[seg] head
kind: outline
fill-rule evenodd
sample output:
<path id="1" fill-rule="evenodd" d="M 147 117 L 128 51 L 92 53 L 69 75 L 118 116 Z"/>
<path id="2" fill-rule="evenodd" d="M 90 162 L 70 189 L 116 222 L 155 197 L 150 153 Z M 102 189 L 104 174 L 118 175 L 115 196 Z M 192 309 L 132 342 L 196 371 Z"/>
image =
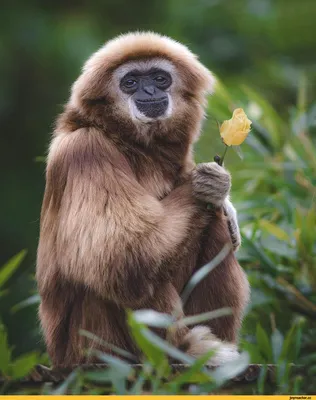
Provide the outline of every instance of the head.
<path id="1" fill-rule="evenodd" d="M 202 120 L 206 94 L 212 92 L 214 84 L 214 77 L 198 60 L 196 56 L 185 46 L 169 38 L 153 33 L 131 33 L 119 37 L 109 42 L 92 56 L 85 65 L 82 73 L 73 86 L 69 105 L 73 109 L 79 110 L 80 114 L 90 119 L 98 119 L 99 123 L 106 123 L 107 118 L 111 118 L 121 124 L 122 121 L 132 123 L 136 126 L 153 125 L 159 122 L 159 126 L 170 124 L 176 120 L 191 119 Z"/>
<path id="2" fill-rule="evenodd" d="M 113 78 L 114 84 L 117 89 L 118 101 L 128 114 L 132 120 L 147 123 L 151 123 L 157 120 L 161 120 L 169 118 L 172 114 L 172 98 L 171 93 L 173 82 L 175 78 L 175 71 L 171 63 L 166 60 L 158 59 L 153 59 L 134 61 L 129 62 L 117 68 L 114 72 Z"/>

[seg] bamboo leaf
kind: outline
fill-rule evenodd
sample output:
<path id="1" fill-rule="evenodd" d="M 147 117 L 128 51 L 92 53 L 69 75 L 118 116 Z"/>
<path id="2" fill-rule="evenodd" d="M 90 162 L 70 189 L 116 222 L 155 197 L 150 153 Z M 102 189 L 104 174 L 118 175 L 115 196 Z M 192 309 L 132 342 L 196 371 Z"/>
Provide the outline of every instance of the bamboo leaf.
<path id="1" fill-rule="evenodd" d="M 193 275 L 188 283 L 185 287 L 181 295 L 182 303 L 185 304 L 189 297 L 191 293 L 198 284 L 200 282 L 214 269 L 223 261 L 232 249 L 232 245 L 229 243 L 224 246 L 222 250 L 218 253 L 216 257 L 197 271 Z"/>
<path id="2" fill-rule="evenodd" d="M 175 318 L 170 315 L 162 313 L 160 313 L 156 311 L 148 309 L 141 309 L 143 310 L 138 310 L 134 312 L 134 319 L 139 323 L 149 326 L 161 328 L 165 328 L 169 327 L 175 322 Z"/>
<path id="3" fill-rule="evenodd" d="M 275 224 L 272 223 L 264 219 L 261 219 L 259 222 L 259 226 L 264 230 L 270 234 L 274 236 L 280 240 L 289 241 L 290 241 L 290 238 L 288 234 L 282 229 Z"/>
<path id="4" fill-rule="evenodd" d="M 14 273 L 20 265 L 25 257 L 27 253 L 27 250 L 23 250 L 11 258 L 5 265 L 0 268 L 0 287 L 4 285 Z"/>
<path id="5" fill-rule="evenodd" d="M 256 336 L 259 349 L 260 352 L 263 357 L 267 362 L 271 362 L 272 358 L 272 350 L 268 336 L 259 323 L 257 325 L 256 332 Z"/>
<path id="6" fill-rule="evenodd" d="M 272 346 L 273 358 L 274 363 L 278 363 L 282 351 L 283 343 L 284 340 L 282 334 L 276 329 L 275 329 L 272 334 L 271 339 Z"/>

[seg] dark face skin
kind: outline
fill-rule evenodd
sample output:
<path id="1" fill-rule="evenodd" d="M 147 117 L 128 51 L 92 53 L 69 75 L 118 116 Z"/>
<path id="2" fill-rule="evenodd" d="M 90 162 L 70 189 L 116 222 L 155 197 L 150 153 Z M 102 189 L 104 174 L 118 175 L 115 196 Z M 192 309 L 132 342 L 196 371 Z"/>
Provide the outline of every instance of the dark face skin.
<path id="1" fill-rule="evenodd" d="M 171 74 L 163 70 L 154 68 L 144 72 L 136 70 L 131 71 L 123 77 L 120 83 L 120 87 L 123 92 L 131 95 L 136 106 L 140 112 L 149 118 L 156 118 L 165 114 L 168 108 L 169 101 L 166 91 L 170 86 L 172 82 Z"/>

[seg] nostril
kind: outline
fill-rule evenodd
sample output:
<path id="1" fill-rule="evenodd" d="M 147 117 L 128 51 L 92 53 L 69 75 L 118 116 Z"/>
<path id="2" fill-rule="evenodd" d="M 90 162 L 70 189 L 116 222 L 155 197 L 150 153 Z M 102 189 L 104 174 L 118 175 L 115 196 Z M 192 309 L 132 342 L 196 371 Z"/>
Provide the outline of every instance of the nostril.
<path id="1" fill-rule="evenodd" d="M 144 90 L 147 94 L 153 95 L 155 92 L 155 87 L 152 85 L 148 85 L 150 86 L 146 86 L 145 85 Z"/>

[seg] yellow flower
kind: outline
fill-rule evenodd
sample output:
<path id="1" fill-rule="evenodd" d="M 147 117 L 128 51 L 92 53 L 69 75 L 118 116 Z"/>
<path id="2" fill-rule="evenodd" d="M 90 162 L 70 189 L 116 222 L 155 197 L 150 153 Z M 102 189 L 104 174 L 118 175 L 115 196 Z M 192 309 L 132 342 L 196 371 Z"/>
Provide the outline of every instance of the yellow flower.
<path id="1" fill-rule="evenodd" d="M 251 120 L 248 119 L 247 116 L 242 108 L 239 108 L 234 110 L 232 118 L 229 120 L 224 121 L 220 128 L 220 134 L 222 138 L 224 143 L 228 146 L 234 145 L 237 146 L 243 143 L 247 136 L 251 128 Z"/>

